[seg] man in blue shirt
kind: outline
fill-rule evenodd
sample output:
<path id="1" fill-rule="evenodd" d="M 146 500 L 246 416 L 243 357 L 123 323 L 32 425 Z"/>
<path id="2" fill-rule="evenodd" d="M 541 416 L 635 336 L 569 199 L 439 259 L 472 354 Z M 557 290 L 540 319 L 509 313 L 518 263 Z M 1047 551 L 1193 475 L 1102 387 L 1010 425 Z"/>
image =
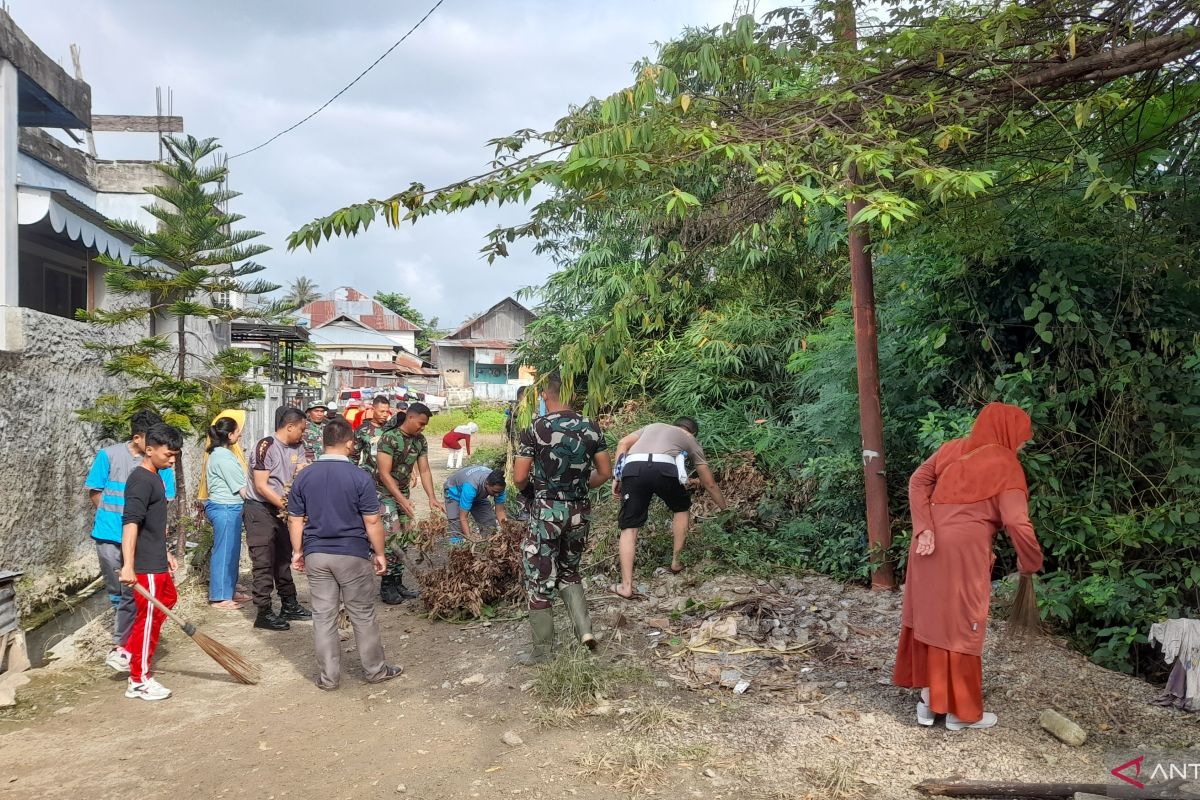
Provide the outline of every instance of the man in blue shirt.
<path id="1" fill-rule="evenodd" d="M 339 687 L 341 645 L 338 633 L 338 607 L 343 604 L 354 631 L 357 649 L 367 682 L 376 683 L 398 677 L 403 669 L 386 663 L 374 606 L 376 591 L 375 577 L 387 571 L 384 530 L 380 517 L 380 504 L 373 477 L 349 460 L 354 447 L 354 431 L 344 418 L 332 418 L 322 427 L 323 454 L 295 478 L 287 498 L 288 525 L 292 551 L 292 569 L 308 573 L 315 645 L 319 671 L 317 686 L 329 691 Z"/>
<path id="2" fill-rule="evenodd" d="M 91 502 L 96 511 L 91 535 L 96 545 L 99 564 L 109 598 L 115 612 L 113 643 L 104 663 L 118 672 L 128 671 L 131 656 L 125 645 L 136 615 L 136 607 L 131 587 L 121 585 L 119 575 L 123 562 L 121 544 L 126 482 L 129 476 L 145 457 L 145 435 L 152 426 L 163 423 L 161 417 L 153 411 L 143 410 L 134 414 L 130 421 L 131 440 L 104 448 L 97 453 L 85 481 Z M 168 504 L 175 498 L 175 477 L 172 468 L 158 472 L 163 484 Z"/>
<path id="3" fill-rule="evenodd" d="M 444 487 L 447 519 L 451 544 L 461 544 L 464 540 L 464 534 L 469 528 L 468 513 L 474 518 L 483 537 L 487 537 L 506 521 L 504 505 L 506 501 L 506 480 L 503 472 L 493 471 L 490 467 L 477 465 L 460 469 L 447 479 Z M 488 502 L 490 498 L 494 498 L 494 503 Z"/>

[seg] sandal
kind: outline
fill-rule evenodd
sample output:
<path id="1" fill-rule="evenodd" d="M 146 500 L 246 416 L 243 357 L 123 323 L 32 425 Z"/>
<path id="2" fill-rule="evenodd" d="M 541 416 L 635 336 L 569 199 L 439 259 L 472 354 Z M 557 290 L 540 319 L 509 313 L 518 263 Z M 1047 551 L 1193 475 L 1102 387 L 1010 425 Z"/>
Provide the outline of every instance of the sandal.
<path id="1" fill-rule="evenodd" d="M 608 592 L 624 600 L 631 601 L 635 600 L 637 598 L 637 594 L 636 590 L 632 591 L 629 595 L 622 594 L 620 591 L 620 584 L 615 583 L 609 585 Z"/>
<path id="2" fill-rule="evenodd" d="M 391 680 L 403 674 L 403 668 L 397 665 L 386 665 L 382 676 L 374 680 L 366 681 L 371 684 L 376 684 Z"/>
<path id="3" fill-rule="evenodd" d="M 242 592 L 235 591 L 233 597 L 233 601 L 241 603 L 248 602 L 252 599 L 252 595 Z"/>
<path id="4" fill-rule="evenodd" d="M 232 610 L 238 610 L 242 608 L 242 604 L 233 600 L 224 600 L 226 601 L 209 602 L 210 608 Z"/>
<path id="5" fill-rule="evenodd" d="M 669 565 L 667 568 L 671 574 L 676 575 L 683 573 L 687 567 L 682 566 L 677 569 Z"/>

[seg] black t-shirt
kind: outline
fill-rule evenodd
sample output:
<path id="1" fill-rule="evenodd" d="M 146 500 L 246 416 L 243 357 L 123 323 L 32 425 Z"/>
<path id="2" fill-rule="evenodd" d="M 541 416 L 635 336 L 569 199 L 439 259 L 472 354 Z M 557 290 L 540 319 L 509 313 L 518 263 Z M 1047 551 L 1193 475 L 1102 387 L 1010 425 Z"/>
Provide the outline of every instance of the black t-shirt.
<path id="1" fill-rule="evenodd" d="M 139 530 L 135 548 L 134 570 L 136 574 L 161 574 L 169 571 L 166 537 L 167 517 L 167 502 L 163 482 L 159 475 L 139 465 L 128 477 L 125 489 L 125 501 L 122 524 L 136 523 Z"/>

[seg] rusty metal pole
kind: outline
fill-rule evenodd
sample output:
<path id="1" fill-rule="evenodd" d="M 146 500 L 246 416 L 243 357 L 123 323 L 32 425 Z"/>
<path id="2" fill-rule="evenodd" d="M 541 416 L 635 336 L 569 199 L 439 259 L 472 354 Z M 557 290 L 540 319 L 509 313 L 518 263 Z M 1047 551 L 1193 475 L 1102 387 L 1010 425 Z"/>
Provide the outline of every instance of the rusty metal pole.
<path id="1" fill-rule="evenodd" d="M 869 231 L 866 225 L 852 223 L 865 204 L 863 200 L 853 199 L 846 204 L 849 227 L 849 247 L 860 420 L 865 488 L 868 543 L 871 563 L 871 584 L 873 590 L 891 590 L 895 588 L 894 566 L 887 554 L 892 542 L 887 488 L 879 371 L 877 325 Z M 857 39 L 854 0 L 841 0 L 838 7 L 838 21 L 848 49 L 857 49 Z M 852 185 L 859 181 L 853 166 L 848 177 Z"/>

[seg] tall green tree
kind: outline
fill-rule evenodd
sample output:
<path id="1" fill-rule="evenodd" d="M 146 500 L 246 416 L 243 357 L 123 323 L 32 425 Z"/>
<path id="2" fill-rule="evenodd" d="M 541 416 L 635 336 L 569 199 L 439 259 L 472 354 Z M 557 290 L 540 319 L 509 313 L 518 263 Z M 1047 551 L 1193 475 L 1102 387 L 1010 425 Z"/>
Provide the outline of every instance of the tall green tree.
<path id="1" fill-rule="evenodd" d="M 863 577 L 861 443 L 857 429 L 845 207 L 850 199 L 863 202 L 855 222 L 870 226 L 877 261 L 884 399 L 894 498 L 901 499 L 904 474 L 947 437 L 960 433 L 979 404 L 1001 398 L 1030 408 L 1039 432 L 1027 460 L 1054 590 L 1045 607 L 1084 650 L 1108 665 L 1137 669 L 1139 631 L 1147 620 L 1184 612 L 1200 598 L 1200 555 L 1187 528 L 1200 518 L 1200 369 L 1195 208 L 1199 106 L 1197 8 L 1183 0 L 1001 4 L 963 0 L 884 2 L 880 24 L 864 27 L 856 54 L 844 46 L 833 1 L 711 29 L 692 29 L 637 66 L 634 83 L 603 99 L 582 101 L 549 131 L 524 130 L 493 140 L 497 160 L 479 175 L 432 189 L 421 185 L 333 212 L 293 233 L 289 245 L 312 247 L 335 235 L 353 235 L 381 216 L 389 226 L 489 203 L 534 203 L 525 223 L 494 230 L 482 249 L 489 259 L 505 256 L 511 243 L 526 238 L 557 265 L 522 348 L 539 370 L 558 365 L 593 408 L 649 393 L 663 412 L 697 415 L 715 453 L 749 450 L 781 481 L 758 509 L 759 521 L 731 538 L 715 532 L 710 554 L 746 569 L 768 565 L 816 568 L 845 577 Z M 897 500 L 897 540 L 903 542 L 905 507 Z"/>
<path id="2" fill-rule="evenodd" d="M 240 195 L 224 187 L 229 170 L 223 160 L 215 158 L 220 148 L 215 138 L 165 137 L 166 161 L 154 165 L 166 181 L 144 190 L 159 201 L 143 208 L 158 221 L 154 230 L 132 221 L 110 221 L 110 226 L 133 241 L 133 265 L 101 253 L 96 260 L 106 267 L 105 281 L 110 293 L 122 299 L 113 308 L 80 313 L 80 318 L 100 326 L 118 328 L 136 322 L 171 325 L 173 334 L 147 337 L 129 344 L 95 346 L 107 356 L 106 372 L 127 382 L 124 394 L 101 396 L 93 407 L 81 411 L 81 417 L 120 431 L 134 410 L 148 406 L 159 410 L 167 422 L 195 434 L 206 430 L 213 414 L 262 395 L 261 388 L 242 379 L 256 362 L 243 350 L 231 348 L 211 354 L 196 350 L 189 341 L 188 321 L 199 319 L 229 322 L 247 313 L 229 306 L 230 295 L 259 296 L 280 287 L 256 277 L 266 268 L 253 260 L 271 248 L 252 241 L 262 235 L 259 231 L 233 229 L 244 216 L 228 211 L 228 203 Z M 187 495 L 183 454 L 176 462 L 177 510 L 186 507 Z"/>
<path id="3" fill-rule="evenodd" d="M 397 292 L 385 292 L 377 291 L 373 296 L 374 300 L 390 310 L 411 322 L 418 327 L 416 335 L 416 345 L 418 352 L 422 351 L 428 348 L 432 339 L 438 335 L 438 318 L 427 319 L 412 303 L 411 299 L 407 295 Z"/>

